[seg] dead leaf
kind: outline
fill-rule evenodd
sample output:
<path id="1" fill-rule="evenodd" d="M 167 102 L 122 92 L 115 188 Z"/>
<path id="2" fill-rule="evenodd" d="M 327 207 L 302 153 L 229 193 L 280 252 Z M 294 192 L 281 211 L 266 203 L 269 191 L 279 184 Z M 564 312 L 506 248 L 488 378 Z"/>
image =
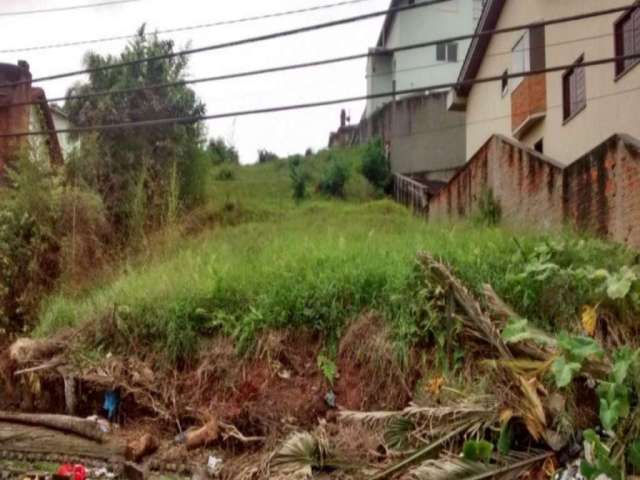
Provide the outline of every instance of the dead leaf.
<path id="1" fill-rule="evenodd" d="M 536 441 L 543 436 L 546 429 L 546 417 L 543 404 L 538 394 L 539 383 L 536 378 L 527 380 L 522 377 L 517 377 L 520 381 L 520 388 L 523 394 L 522 402 L 518 406 L 524 420 L 526 426 L 529 432 Z"/>
<path id="2" fill-rule="evenodd" d="M 593 307 L 589 305 L 583 305 L 582 310 L 581 320 L 582 326 L 586 334 L 590 336 L 594 336 L 596 331 L 597 325 L 597 307 Z"/>
<path id="3" fill-rule="evenodd" d="M 434 396 L 439 396 L 441 390 L 444 385 L 444 379 L 441 375 L 430 380 L 426 386 L 426 390 Z"/>

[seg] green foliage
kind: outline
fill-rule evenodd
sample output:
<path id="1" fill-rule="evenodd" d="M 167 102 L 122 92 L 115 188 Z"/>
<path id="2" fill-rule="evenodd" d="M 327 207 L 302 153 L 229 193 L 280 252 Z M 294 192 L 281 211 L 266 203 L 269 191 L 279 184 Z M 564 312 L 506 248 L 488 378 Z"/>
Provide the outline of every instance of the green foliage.
<path id="1" fill-rule="evenodd" d="M 631 410 L 631 404 L 638 404 L 638 375 L 640 371 L 640 350 L 633 351 L 630 347 L 623 347 L 614 352 L 612 371 L 609 380 L 600 382 L 597 389 L 600 402 L 599 416 L 604 429 L 614 432 L 620 420 L 628 417 Z"/>
<path id="2" fill-rule="evenodd" d="M 317 358 L 317 365 L 320 370 L 327 381 L 333 386 L 338 374 L 338 370 L 337 366 L 333 360 L 324 354 L 320 354 Z"/>
<path id="3" fill-rule="evenodd" d="M 513 430 L 509 421 L 501 428 L 497 444 L 497 448 L 500 454 L 504 456 L 510 452 L 512 446 L 513 438 Z"/>
<path id="4" fill-rule="evenodd" d="M 494 226 L 499 224 L 502 216 L 502 210 L 499 202 L 495 197 L 493 190 L 487 189 L 482 192 L 479 202 L 478 216 L 476 220 L 485 225 L 490 226 Z"/>
<path id="5" fill-rule="evenodd" d="M 362 164 L 362 172 L 364 176 L 374 187 L 380 191 L 385 191 L 388 187 L 391 180 L 391 170 L 390 165 L 386 156 L 383 142 L 380 137 L 376 137 L 367 144 L 364 154 Z"/>
<path id="6" fill-rule="evenodd" d="M 502 337 L 507 344 L 511 344 L 520 342 L 530 340 L 543 345 L 553 345 L 556 343 L 554 339 L 542 331 L 531 326 L 528 320 L 523 318 L 511 318 L 501 333 Z"/>
<path id="7" fill-rule="evenodd" d="M 494 446 L 493 444 L 485 440 L 469 440 L 464 443 L 463 448 L 463 457 L 467 460 L 475 462 L 486 462 L 490 461 L 493 452 Z"/>
<path id="8" fill-rule="evenodd" d="M 278 160 L 278 156 L 274 153 L 266 149 L 261 149 L 259 150 L 258 151 L 258 163 L 261 164 L 272 162 Z"/>
<path id="9" fill-rule="evenodd" d="M 634 473 L 640 472 L 640 439 L 636 439 L 628 446 L 626 452 L 628 460 L 634 470 Z"/>
<path id="10" fill-rule="evenodd" d="M 228 166 L 223 166 L 218 169 L 218 170 L 215 176 L 216 180 L 223 181 L 229 181 L 234 180 L 236 175 L 234 169 Z"/>
<path id="11" fill-rule="evenodd" d="M 294 156 L 289 161 L 290 177 L 292 185 L 293 194 L 293 198 L 297 203 L 303 200 L 307 197 L 307 183 L 309 179 L 309 175 L 303 168 L 303 162 L 300 156 Z"/>
<path id="12" fill-rule="evenodd" d="M 239 156 L 237 151 L 233 145 L 229 145 L 224 139 L 219 137 L 215 139 L 210 139 L 207 145 L 207 152 L 209 155 L 212 163 L 216 166 L 225 163 L 229 163 L 239 165 Z"/>
<path id="13" fill-rule="evenodd" d="M 610 451 L 602 442 L 598 435 L 592 430 L 588 430 L 584 432 L 585 442 L 590 444 L 593 451 L 594 460 L 593 463 L 583 460 L 580 467 L 581 473 L 589 480 L 594 480 L 603 475 L 612 480 L 621 480 L 622 476 L 621 472 L 610 457 Z"/>
<path id="14" fill-rule="evenodd" d="M 330 163 L 325 170 L 318 186 L 319 191 L 326 195 L 340 198 L 344 198 L 345 194 L 345 186 L 350 176 L 350 169 L 344 160 L 336 156 L 330 159 Z"/>
<path id="15" fill-rule="evenodd" d="M 581 369 L 584 362 L 590 358 L 602 358 L 604 354 L 601 346 L 593 339 L 589 337 L 579 336 L 570 336 L 563 332 L 558 336 L 558 345 L 563 353 L 553 363 L 551 369 L 554 375 L 556 384 L 560 389 L 569 385 L 575 376 Z"/>
<path id="16" fill-rule="evenodd" d="M 404 451 L 410 447 L 410 435 L 416 428 L 415 424 L 408 418 L 400 416 L 391 420 L 384 432 L 384 441 L 392 450 Z"/>
<path id="17" fill-rule="evenodd" d="M 120 235 L 126 237 L 130 234 L 135 238 L 140 238 L 140 230 L 146 223 L 159 224 L 166 218 L 166 194 L 176 182 L 172 178 L 172 163 L 176 165 L 180 188 L 181 201 L 192 202 L 198 197 L 201 187 L 196 184 L 202 164 L 198 151 L 202 136 L 202 127 L 197 123 L 183 123 L 179 125 L 162 125 L 146 127 L 142 129 L 119 129 L 99 133 L 95 138 L 97 148 L 96 157 L 91 160 L 96 172 L 92 181 L 102 197 L 110 222 Z M 144 58 L 173 53 L 176 49 L 172 40 L 160 40 L 156 35 L 146 34 L 143 26 L 119 56 L 103 56 L 90 51 L 85 57 L 85 66 L 93 71 L 86 82 L 77 84 L 69 89 L 69 95 L 80 95 L 115 89 L 125 89 L 148 85 L 178 82 L 186 78 L 188 59 L 183 55 L 152 62 L 146 62 L 131 68 L 99 69 L 101 67 Z M 199 116 L 205 113 L 204 104 L 198 100 L 193 90 L 184 85 L 166 89 L 153 89 L 116 95 L 69 99 L 65 104 L 65 109 L 73 123 L 80 127 L 158 118 Z M 137 217 L 131 219 L 132 210 Z"/>

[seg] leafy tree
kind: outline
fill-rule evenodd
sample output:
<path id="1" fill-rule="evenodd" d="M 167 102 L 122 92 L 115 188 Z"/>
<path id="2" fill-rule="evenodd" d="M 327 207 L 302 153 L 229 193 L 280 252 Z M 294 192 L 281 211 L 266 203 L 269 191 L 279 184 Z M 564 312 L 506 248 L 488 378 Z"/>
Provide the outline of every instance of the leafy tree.
<path id="1" fill-rule="evenodd" d="M 207 149 L 212 159 L 213 165 L 219 165 L 226 162 L 235 164 L 239 164 L 239 156 L 237 151 L 234 146 L 227 144 L 223 138 L 219 137 L 220 138 L 210 139 L 208 144 Z"/>
<path id="2" fill-rule="evenodd" d="M 391 169 L 384 150 L 384 146 L 381 138 L 377 137 L 367 144 L 362 164 L 362 173 L 373 186 L 380 190 L 386 190 L 391 180 Z"/>
<path id="3" fill-rule="evenodd" d="M 193 184 L 194 179 L 205 178 L 191 170 L 203 168 L 202 162 L 192 160 L 198 155 L 203 136 L 201 124 L 195 121 L 140 128 L 128 128 L 99 131 L 96 137 L 99 151 L 96 163 L 95 182 L 102 197 L 111 222 L 120 233 L 127 233 L 140 227 L 130 222 L 160 221 L 167 211 L 166 199 L 168 190 L 179 187 L 178 197 L 183 200 L 191 195 L 190 189 L 202 188 Z M 160 39 L 155 35 L 146 35 L 144 24 L 119 56 L 87 53 L 84 60 L 85 67 L 93 70 L 87 82 L 77 84 L 68 90 L 68 95 L 83 94 L 115 89 L 131 88 L 177 81 L 185 79 L 188 62 L 186 55 L 100 71 L 100 67 L 161 55 L 174 53 L 174 41 Z M 206 108 L 191 89 L 183 85 L 178 87 L 149 89 L 134 92 L 78 99 L 68 98 L 64 108 L 73 122 L 79 126 L 86 126 L 203 115 Z"/>
<path id="4" fill-rule="evenodd" d="M 303 165 L 302 156 L 296 155 L 290 159 L 289 164 L 293 193 L 293 197 L 296 202 L 299 202 L 303 200 L 307 197 L 307 183 L 309 176 L 307 172 L 303 171 Z"/>
<path id="5" fill-rule="evenodd" d="M 266 149 L 262 149 L 258 150 L 258 163 L 265 163 L 273 161 L 278 160 L 278 156 L 274 153 L 269 151 Z"/>
<path id="6" fill-rule="evenodd" d="M 350 175 L 350 171 L 346 162 L 338 158 L 334 157 L 330 161 L 328 168 L 326 169 L 318 187 L 321 192 L 327 195 L 337 197 L 343 198 L 345 194 L 345 187 Z"/>

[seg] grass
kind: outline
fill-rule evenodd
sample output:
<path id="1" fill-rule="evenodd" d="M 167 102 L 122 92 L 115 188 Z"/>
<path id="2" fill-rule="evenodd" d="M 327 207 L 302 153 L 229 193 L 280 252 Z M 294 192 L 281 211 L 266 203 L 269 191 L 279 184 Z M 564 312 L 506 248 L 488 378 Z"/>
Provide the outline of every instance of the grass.
<path id="1" fill-rule="evenodd" d="M 73 296 L 62 290 L 45 301 L 36 334 L 45 335 L 89 321 L 97 324 L 96 346 L 109 350 L 137 348 L 163 353 L 170 362 L 188 358 L 197 351 L 200 338 L 220 332 L 233 337 L 241 348 L 250 347 L 256 333 L 263 329 L 287 327 L 313 328 L 330 340 L 338 338 L 347 322 L 368 308 L 378 310 L 391 322 L 399 339 L 411 343 L 419 333 L 411 306 L 416 290 L 415 265 L 416 251 L 427 250 L 449 262 L 469 285 L 479 290 L 484 283 L 489 283 L 521 312 L 541 322 L 552 322 L 543 308 L 546 292 L 535 290 L 532 298 L 512 276 L 523 271 L 527 253 L 547 241 L 549 237 L 465 223 L 450 225 L 428 224 L 390 201 L 372 199 L 373 191 L 357 171 L 358 150 L 339 153 L 352 169 L 345 200 L 330 200 L 316 193 L 297 207 L 292 199 L 288 165 L 283 161 L 251 167 L 236 167 L 231 179 L 213 182 L 205 212 L 227 212 L 231 220 L 194 236 L 182 237 L 153 259 L 122 265 L 118 274 L 94 288 Z M 591 262 L 595 267 L 613 267 L 629 261 L 629 254 L 595 240 L 575 241 L 573 235 L 561 234 L 553 239 L 571 240 L 566 255 L 569 263 Z M 305 162 L 315 183 L 328 163 L 327 152 Z M 568 310 L 576 313 L 583 299 L 577 296 Z"/>

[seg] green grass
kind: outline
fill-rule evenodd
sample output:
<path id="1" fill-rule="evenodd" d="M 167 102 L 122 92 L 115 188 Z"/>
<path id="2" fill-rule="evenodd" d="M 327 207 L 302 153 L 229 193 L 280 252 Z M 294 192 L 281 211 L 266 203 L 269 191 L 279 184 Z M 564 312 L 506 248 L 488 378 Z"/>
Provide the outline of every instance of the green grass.
<path id="1" fill-rule="evenodd" d="M 347 190 L 347 200 L 329 200 L 317 194 L 297 207 L 292 199 L 286 162 L 249 167 L 237 167 L 233 180 L 212 181 L 209 201 L 203 210 L 242 212 L 241 218 L 192 237 L 181 238 L 154 260 L 123 265 L 118 275 L 91 290 L 75 295 L 60 292 L 47 299 L 42 310 L 37 335 L 49 335 L 65 327 L 76 326 L 87 321 L 96 323 L 96 345 L 110 351 L 135 347 L 145 351 L 161 351 L 171 361 L 190 357 L 197 349 L 201 337 L 221 332 L 234 337 L 239 347 L 249 347 L 257 332 L 268 328 L 303 327 L 315 329 L 330 339 L 336 339 L 347 322 L 366 309 L 377 309 L 392 323 L 399 338 L 406 342 L 415 341 L 416 330 L 411 305 L 416 290 L 415 261 L 417 251 L 426 250 L 452 264 L 460 276 L 478 292 L 484 283 L 489 283 L 522 313 L 541 322 L 552 322 L 543 308 L 546 292 L 534 290 L 529 296 L 520 283 L 514 282 L 513 275 L 523 271 L 527 253 L 545 241 L 547 237 L 469 224 L 440 225 L 427 223 L 388 200 L 371 200 L 372 190 L 357 171 L 358 151 L 342 153 L 353 171 Z M 630 259 L 627 253 L 591 239 L 585 243 L 569 242 L 565 261 L 614 268 Z M 310 173 L 317 179 L 328 162 L 325 154 L 307 163 Z M 578 295 L 568 307 L 575 312 L 584 300 Z M 555 238 L 574 239 L 565 234 Z"/>

